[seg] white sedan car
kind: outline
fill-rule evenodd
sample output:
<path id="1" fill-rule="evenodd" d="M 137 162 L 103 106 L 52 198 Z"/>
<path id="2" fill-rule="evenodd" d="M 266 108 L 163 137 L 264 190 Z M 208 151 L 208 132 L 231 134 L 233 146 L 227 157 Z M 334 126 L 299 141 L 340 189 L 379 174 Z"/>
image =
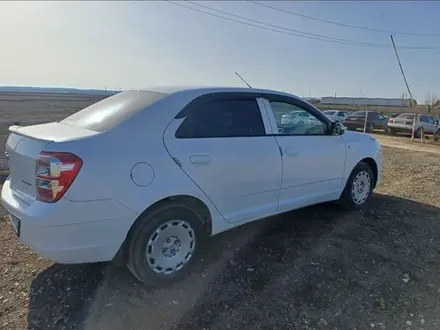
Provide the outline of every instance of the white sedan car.
<path id="1" fill-rule="evenodd" d="M 349 115 L 349 113 L 344 111 L 338 110 L 326 110 L 322 112 L 326 115 L 327 119 L 328 117 L 331 121 L 343 123 L 345 117 Z"/>
<path id="2" fill-rule="evenodd" d="M 204 238 L 262 218 L 323 202 L 338 201 L 346 208 L 353 209 L 365 205 L 379 181 L 381 169 L 380 146 L 372 136 L 342 130 L 339 124 L 330 122 L 318 109 L 296 97 L 282 92 L 244 88 L 164 88 L 148 91 L 126 91 L 100 101 L 58 122 L 23 127 L 11 126 L 6 150 L 11 174 L 2 187 L 1 202 L 7 211 L 19 240 L 44 258 L 60 263 L 84 263 L 123 260 L 137 279 L 151 286 L 167 284 L 181 278 L 190 270 L 203 248 Z M 299 107 L 321 124 L 304 127 L 298 134 L 286 128 L 280 132 L 274 113 L 280 109 L 290 110 Z"/>

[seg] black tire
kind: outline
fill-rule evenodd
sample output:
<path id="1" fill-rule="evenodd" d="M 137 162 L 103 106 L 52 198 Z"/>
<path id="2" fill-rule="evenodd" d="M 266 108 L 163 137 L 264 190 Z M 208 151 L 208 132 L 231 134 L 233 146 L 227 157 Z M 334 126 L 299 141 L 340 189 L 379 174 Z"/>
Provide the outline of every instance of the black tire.
<path id="1" fill-rule="evenodd" d="M 397 133 L 395 129 L 391 128 L 389 128 L 389 134 L 393 136 L 397 135 Z"/>
<path id="2" fill-rule="evenodd" d="M 374 124 L 370 123 L 371 124 L 367 124 L 366 132 L 369 133 L 373 133 L 374 131 Z"/>
<path id="3" fill-rule="evenodd" d="M 168 285 L 177 281 L 185 277 L 191 270 L 199 258 L 207 235 L 203 224 L 203 220 L 201 212 L 181 202 L 169 202 L 152 210 L 140 218 L 131 232 L 128 238 L 127 245 L 127 266 L 131 273 L 140 281 L 149 286 L 155 287 Z M 156 230 L 164 226 L 172 220 L 182 220 L 191 226 L 195 237 L 195 246 L 190 259 L 182 268 L 170 274 L 160 274 L 154 271 L 149 265 L 147 258 L 147 246 L 150 238 Z"/>
<path id="4" fill-rule="evenodd" d="M 352 171 L 344 189 L 340 197 L 339 201 L 341 205 L 344 209 L 349 210 L 360 209 L 367 204 L 372 194 L 373 188 L 374 183 L 376 179 L 370 166 L 366 163 L 360 162 L 356 166 Z M 354 181 L 357 175 L 362 172 L 367 172 L 370 178 L 370 187 L 368 196 L 366 200 L 361 204 L 356 203 L 353 198 L 352 193 L 352 189 Z"/>
<path id="5" fill-rule="evenodd" d="M 440 129 L 439 129 L 435 132 L 434 137 L 434 141 L 437 142 L 439 140 L 440 136 Z"/>

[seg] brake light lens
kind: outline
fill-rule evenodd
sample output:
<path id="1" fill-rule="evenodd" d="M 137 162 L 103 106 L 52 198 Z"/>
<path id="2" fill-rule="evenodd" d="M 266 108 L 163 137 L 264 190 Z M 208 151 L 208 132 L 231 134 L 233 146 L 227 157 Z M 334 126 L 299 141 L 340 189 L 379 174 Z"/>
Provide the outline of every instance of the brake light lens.
<path id="1" fill-rule="evenodd" d="M 347 121 L 349 119 L 348 116 L 345 116 L 344 119 L 344 121 Z"/>
<path id="2" fill-rule="evenodd" d="M 82 166 L 82 160 L 72 153 L 58 152 L 41 152 L 37 159 L 35 172 L 36 178 L 37 200 L 44 202 L 53 203 L 59 200 L 63 196 L 75 179 Z"/>
<path id="3" fill-rule="evenodd" d="M 392 118 L 389 118 L 388 123 L 393 123 L 394 122 Z"/>

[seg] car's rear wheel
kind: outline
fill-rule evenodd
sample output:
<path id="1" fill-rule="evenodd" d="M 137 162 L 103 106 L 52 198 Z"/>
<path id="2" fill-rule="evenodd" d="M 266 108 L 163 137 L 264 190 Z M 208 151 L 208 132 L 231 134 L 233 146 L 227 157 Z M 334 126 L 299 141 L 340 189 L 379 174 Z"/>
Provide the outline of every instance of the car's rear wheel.
<path id="1" fill-rule="evenodd" d="M 439 129 L 435 132 L 434 137 L 434 141 L 438 142 L 437 141 L 439 140 L 440 136 L 440 129 Z"/>
<path id="2" fill-rule="evenodd" d="M 389 134 L 394 136 L 398 134 L 397 133 L 395 129 L 391 128 L 389 128 Z"/>
<path id="3" fill-rule="evenodd" d="M 344 209 L 355 209 L 362 208 L 368 201 L 371 197 L 374 185 L 375 179 L 373 172 L 370 166 L 364 162 L 360 162 L 353 170 L 347 182 L 343 192 L 339 200 Z"/>
<path id="4" fill-rule="evenodd" d="M 374 132 L 374 124 L 371 123 L 367 125 L 366 131 L 367 133 L 371 133 Z"/>
<path id="5" fill-rule="evenodd" d="M 150 286 L 161 286 L 169 284 L 182 278 L 190 272 L 198 258 L 206 235 L 202 222 L 202 216 L 195 210 L 182 203 L 170 202 L 150 212 L 138 220 L 135 228 L 128 239 L 127 252 L 127 265 L 132 274 L 142 282 Z"/>

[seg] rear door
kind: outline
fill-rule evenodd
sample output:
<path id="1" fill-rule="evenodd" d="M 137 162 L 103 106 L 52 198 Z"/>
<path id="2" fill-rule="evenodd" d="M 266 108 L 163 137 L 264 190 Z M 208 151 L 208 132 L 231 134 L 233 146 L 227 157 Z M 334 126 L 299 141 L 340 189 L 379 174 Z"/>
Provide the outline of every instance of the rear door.
<path id="1" fill-rule="evenodd" d="M 239 222 L 248 221 L 275 213 L 277 209 L 282 176 L 281 158 L 280 153 L 275 137 L 265 135 L 270 128 L 266 112 L 261 111 L 258 94 L 246 93 L 222 93 L 213 95 L 207 95 L 192 102 L 191 106 L 183 111 L 184 115 L 177 116 L 164 132 L 164 142 L 170 154 L 176 161 L 180 167 L 211 200 L 227 221 L 232 222 Z"/>
<path id="2" fill-rule="evenodd" d="M 272 130 L 281 149 L 282 153 L 283 177 L 279 200 L 279 212 L 339 198 L 343 187 L 343 180 L 345 168 L 345 142 L 340 135 L 336 136 L 328 134 L 328 119 L 320 112 L 301 100 L 280 95 L 264 94 L 266 108 L 271 122 Z M 288 127 L 284 125 L 282 130 L 275 114 L 287 109 L 291 111 L 297 109 L 305 111 L 314 119 L 302 124 L 296 123 Z"/>
<path id="3" fill-rule="evenodd" d="M 428 121 L 428 128 L 427 132 L 432 133 L 430 134 L 435 133 L 436 129 L 436 119 L 432 116 L 426 116 Z"/>
<path id="4" fill-rule="evenodd" d="M 386 128 L 387 126 L 387 121 L 388 119 L 386 117 L 379 113 L 375 113 L 377 114 L 378 122 L 376 126 L 379 128 Z"/>
<path id="5" fill-rule="evenodd" d="M 420 115 L 419 118 L 419 120 L 423 128 L 425 133 L 429 133 L 432 132 L 433 128 L 431 124 L 429 123 L 428 116 L 424 115 Z"/>

